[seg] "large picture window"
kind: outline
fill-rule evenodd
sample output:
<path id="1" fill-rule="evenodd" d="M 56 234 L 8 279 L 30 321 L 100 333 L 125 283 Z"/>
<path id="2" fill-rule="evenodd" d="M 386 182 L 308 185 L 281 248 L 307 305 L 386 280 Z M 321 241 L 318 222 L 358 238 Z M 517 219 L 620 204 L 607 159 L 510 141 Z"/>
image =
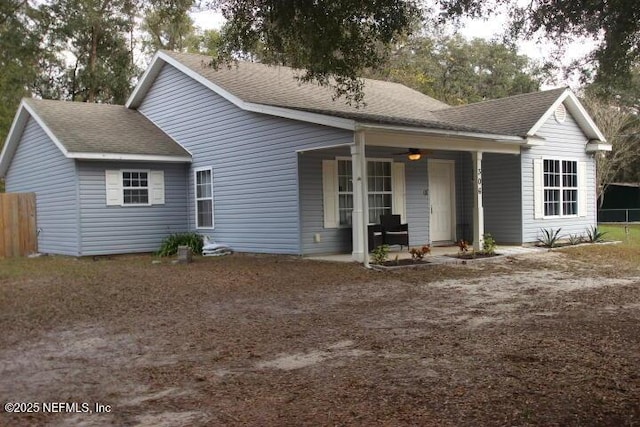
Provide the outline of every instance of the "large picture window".
<path id="1" fill-rule="evenodd" d="M 381 215 L 392 213 L 392 202 L 393 198 L 392 185 L 391 161 L 372 161 L 367 161 L 367 168 L 368 202 L 369 207 L 368 218 L 369 223 L 379 223 Z M 338 160 L 338 201 L 339 225 L 352 225 L 353 198 L 352 165 L 350 160 Z"/>
<path id="2" fill-rule="evenodd" d="M 578 169 L 576 161 L 558 160 L 545 159 L 543 162 L 544 184 L 544 216 L 561 216 L 577 215 L 578 211 Z"/>
<path id="3" fill-rule="evenodd" d="M 199 228 L 213 228 L 213 193 L 212 168 L 204 168 L 202 169 L 195 170 L 195 181 L 196 227 Z"/>

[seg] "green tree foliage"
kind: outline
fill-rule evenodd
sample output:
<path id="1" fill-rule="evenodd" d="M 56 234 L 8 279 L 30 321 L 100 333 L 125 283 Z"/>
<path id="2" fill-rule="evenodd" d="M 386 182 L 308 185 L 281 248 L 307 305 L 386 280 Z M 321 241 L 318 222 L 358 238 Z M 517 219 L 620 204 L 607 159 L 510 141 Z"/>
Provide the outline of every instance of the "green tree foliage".
<path id="1" fill-rule="evenodd" d="M 54 0 L 44 7 L 51 17 L 49 40 L 49 49 L 55 52 L 67 51 L 76 58 L 72 66 L 65 66 L 58 53 L 57 61 L 48 62 L 51 67 L 62 66 L 62 70 L 52 73 L 51 82 L 58 82 L 61 86 L 53 93 L 60 97 L 78 101 L 123 103 L 130 93 L 132 80 L 137 71 L 133 64 L 132 56 L 134 20 L 137 4 L 136 0 Z"/>
<path id="2" fill-rule="evenodd" d="M 365 68 L 374 67 L 385 60 L 387 52 L 385 47 L 411 29 L 419 15 L 419 9 L 414 1 L 402 0 L 325 0 L 285 2 L 278 0 L 219 0 L 218 2 L 224 16 L 228 21 L 224 29 L 220 57 L 228 59 L 247 53 L 257 53 L 263 62 L 287 65 L 307 70 L 300 78 L 304 81 L 311 81 L 336 88 L 336 96 L 345 96 L 348 101 L 358 103 L 362 101 L 362 81 L 358 78 Z"/>
<path id="3" fill-rule="evenodd" d="M 394 50 L 387 64 L 375 70 L 370 70 L 367 76 L 393 81 L 404 84 L 451 105 L 457 105 L 531 92 L 539 89 L 542 78 L 541 70 L 534 67 L 528 58 L 517 53 L 515 47 L 479 39 L 468 41 L 460 36 L 435 38 L 425 37 L 415 37 Z"/>
<path id="4" fill-rule="evenodd" d="M 207 30 L 200 32 L 198 32 L 197 45 L 192 47 L 194 48 L 189 52 L 205 54 L 215 57 L 218 56 L 218 52 L 219 52 L 222 41 L 221 33 L 216 30 Z"/>
<path id="5" fill-rule="evenodd" d="M 29 94 L 29 89 L 36 77 L 37 73 L 38 59 L 40 54 L 39 39 L 36 30 L 36 24 L 38 17 L 38 12 L 25 0 L 1 0 L 0 5 L 0 149 L 10 127 L 21 98 Z"/>
<path id="6" fill-rule="evenodd" d="M 189 11 L 194 7 L 194 0 L 151 0 L 147 6 L 141 28 L 144 34 L 143 39 L 143 45 L 146 52 L 152 54 L 161 49 L 184 52 L 205 54 L 213 57 L 217 57 L 221 39 L 220 33 L 215 30 L 202 30 L 194 26 L 194 22 L 189 15 Z"/>
<path id="7" fill-rule="evenodd" d="M 510 34 L 514 39 L 521 36 L 532 37 L 541 32 L 561 44 L 575 36 L 587 36 L 599 41 L 597 48 L 588 59 L 594 61 L 597 68 L 597 81 L 606 86 L 619 86 L 628 78 L 633 67 L 638 64 L 640 56 L 640 8 L 636 0 L 606 0 L 560 1 L 534 0 L 522 3 L 509 0 L 480 1 L 476 0 L 437 0 L 448 14 L 443 19 L 465 16 L 480 17 L 489 17 L 502 8 L 507 8 L 510 18 Z"/>
<path id="8" fill-rule="evenodd" d="M 153 52 L 159 49 L 182 51 L 187 50 L 188 46 L 193 45 L 196 37 L 194 25 L 193 21 L 189 15 L 189 11 L 193 6 L 195 0 L 150 0 L 145 11 L 142 26 L 142 30 L 148 35 L 144 41 L 145 47 L 148 51 Z"/>

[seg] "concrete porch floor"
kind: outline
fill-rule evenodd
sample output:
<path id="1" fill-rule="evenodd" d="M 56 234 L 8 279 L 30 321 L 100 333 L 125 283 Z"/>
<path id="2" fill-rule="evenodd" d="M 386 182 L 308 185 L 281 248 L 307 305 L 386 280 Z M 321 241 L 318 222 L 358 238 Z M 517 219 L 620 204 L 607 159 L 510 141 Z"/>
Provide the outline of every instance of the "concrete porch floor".
<path id="1" fill-rule="evenodd" d="M 445 264 L 458 263 L 459 259 L 450 256 L 458 253 L 458 246 L 436 246 L 431 248 L 431 254 L 424 258 L 433 264 Z M 496 250 L 497 254 L 509 256 L 529 253 L 542 252 L 548 249 L 529 246 L 503 245 L 499 245 Z M 331 255 L 309 256 L 304 258 L 313 260 L 339 262 L 354 262 L 351 254 L 335 254 Z M 412 257 L 405 246 L 401 251 L 399 246 L 392 246 L 388 258 L 390 260 L 395 260 L 396 256 L 400 259 L 409 259 Z"/>

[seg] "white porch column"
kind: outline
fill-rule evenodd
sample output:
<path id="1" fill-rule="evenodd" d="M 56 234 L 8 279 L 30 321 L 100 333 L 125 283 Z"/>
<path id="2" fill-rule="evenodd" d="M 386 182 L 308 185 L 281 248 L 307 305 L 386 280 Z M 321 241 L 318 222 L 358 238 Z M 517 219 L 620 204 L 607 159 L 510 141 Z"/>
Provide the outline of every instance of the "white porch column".
<path id="1" fill-rule="evenodd" d="M 473 246 L 474 250 L 479 251 L 483 249 L 484 221 L 482 187 L 482 157 L 483 153 L 479 151 L 472 152 L 473 176 L 473 195 L 474 199 L 473 222 Z"/>
<path id="2" fill-rule="evenodd" d="M 368 264 L 368 235 L 367 231 L 368 223 L 368 218 L 367 175 L 367 167 L 365 151 L 365 137 L 363 131 L 357 131 L 354 137 L 354 143 L 351 147 L 353 190 L 352 234 L 352 243 L 353 247 L 352 254 L 354 261 L 360 262 Z"/>

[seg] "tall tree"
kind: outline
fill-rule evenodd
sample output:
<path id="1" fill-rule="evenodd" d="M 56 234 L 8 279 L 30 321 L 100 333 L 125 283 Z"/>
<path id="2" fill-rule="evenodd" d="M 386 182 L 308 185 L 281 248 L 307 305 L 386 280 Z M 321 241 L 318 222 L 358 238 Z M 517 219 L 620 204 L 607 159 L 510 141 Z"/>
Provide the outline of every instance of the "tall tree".
<path id="1" fill-rule="evenodd" d="M 66 92 L 66 97 L 75 100 L 93 102 L 105 102 L 124 103 L 130 91 L 133 77 L 137 71 L 132 61 L 134 19 L 138 0 L 54 0 L 47 8 L 53 18 L 51 43 L 56 47 L 65 50 L 74 56 L 74 61 L 61 73 L 64 87 L 60 92 Z"/>
<path id="2" fill-rule="evenodd" d="M 598 198 L 602 204 L 603 196 L 608 186 L 613 182 L 631 180 L 640 182 L 639 172 L 636 168 L 640 161 L 640 118 L 634 109 L 614 101 L 604 99 L 590 93 L 583 99 L 585 106 L 598 127 L 612 146 L 612 151 L 597 157 L 597 186 Z"/>
<path id="3" fill-rule="evenodd" d="M 532 0 L 523 3 L 510 0 L 479 1 L 475 0 L 438 0 L 439 4 L 444 8 L 447 14 L 443 19 L 465 16 L 478 17 L 490 17 L 497 11 L 506 9 L 510 18 L 510 36 L 516 38 L 522 36 L 530 38 L 541 32 L 561 45 L 575 36 L 583 36 L 590 37 L 598 42 L 598 46 L 587 59 L 595 63 L 597 71 L 596 80 L 607 86 L 618 86 L 627 79 L 633 66 L 637 64 L 640 58 L 640 8 L 636 0 L 599 0 L 565 1 Z"/>
<path id="4" fill-rule="evenodd" d="M 246 52 L 258 52 L 264 62 L 283 64 L 307 70 L 301 77 L 301 81 L 311 81 L 335 88 L 337 96 L 344 95 L 348 101 L 358 103 L 362 101 L 362 82 L 358 77 L 365 68 L 374 67 L 386 59 L 386 46 L 411 29 L 419 15 L 419 10 L 414 0 L 326 0 L 285 2 L 280 0 L 218 0 L 217 3 L 228 21 L 223 32 L 223 41 L 219 56 L 229 59 Z"/>
<path id="5" fill-rule="evenodd" d="M 147 4 L 142 25 L 142 30 L 147 34 L 144 43 L 146 51 L 154 52 L 159 49 L 175 50 L 179 51 L 186 50 L 188 46 L 193 44 L 196 32 L 193 21 L 189 15 L 190 10 L 194 4 L 194 0 L 150 0 Z"/>
<path id="6" fill-rule="evenodd" d="M 368 76 L 399 82 L 452 105 L 463 104 L 514 95 L 538 90 L 543 76 L 541 70 L 532 64 L 528 57 L 518 54 L 515 47 L 479 39 L 468 41 L 461 37 L 431 37 L 422 36 L 410 38 L 407 42 L 394 50 L 388 63 L 377 70 L 370 70 Z"/>
<path id="7" fill-rule="evenodd" d="M 0 150 L 6 137 L 21 98 L 29 94 L 29 89 L 37 75 L 38 61 L 40 55 L 39 36 L 37 30 L 38 11 L 31 6 L 27 0 L 3 0 L 0 4 Z"/>
<path id="8" fill-rule="evenodd" d="M 355 0 L 322 0 L 303 2 L 284 2 L 280 0 L 208 0 L 220 7 L 228 21 L 222 51 L 228 59 L 241 52 L 254 52 L 256 44 L 261 43 L 269 61 L 284 63 L 309 70 L 302 79 L 328 84 L 335 78 L 336 95 L 346 94 L 348 98 L 359 100 L 361 87 L 356 77 L 364 68 L 374 67 L 384 59 L 385 45 L 398 39 L 405 32 L 411 31 L 412 23 L 419 14 L 433 16 L 433 3 L 444 11 L 439 18 L 447 21 L 465 16 L 490 18 L 494 14 L 506 10 L 510 18 L 509 33 L 511 40 L 543 33 L 561 45 L 576 36 L 590 37 L 598 42 L 597 49 L 587 58 L 596 68 L 596 80 L 605 85 L 616 87 L 628 79 L 630 69 L 637 64 L 640 57 L 640 8 L 635 0 L 600 0 L 564 1 L 532 0 L 524 3 L 510 0 L 439 0 L 435 2 L 422 2 L 415 0 L 377 0 L 366 2 Z M 588 73 L 584 76 L 590 80 Z"/>

